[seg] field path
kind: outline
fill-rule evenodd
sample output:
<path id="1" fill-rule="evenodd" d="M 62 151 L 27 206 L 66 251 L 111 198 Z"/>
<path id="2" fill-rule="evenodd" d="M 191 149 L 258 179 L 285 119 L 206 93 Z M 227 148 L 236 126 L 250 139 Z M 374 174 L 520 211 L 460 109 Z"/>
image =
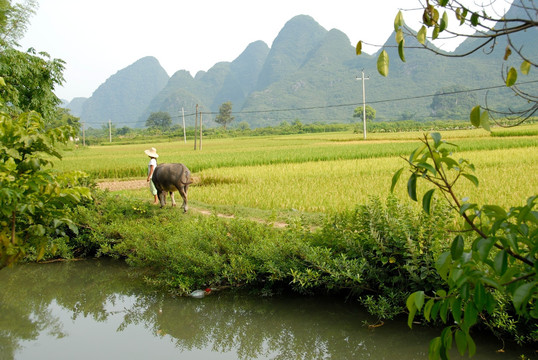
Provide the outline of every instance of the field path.
<path id="1" fill-rule="evenodd" d="M 146 181 L 147 180 L 144 179 L 140 180 L 115 181 L 99 182 L 97 183 L 98 187 L 102 190 L 108 189 L 110 191 L 127 190 L 131 190 L 143 188 L 148 186 Z"/>
<path id="2" fill-rule="evenodd" d="M 112 181 L 99 182 L 97 183 L 98 187 L 102 190 L 116 191 L 123 190 L 131 190 L 140 189 L 148 186 L 145 178 L 141 180 Z M 190 210 L 209 216 L 213 214 L 211 211 L 204 209 L 190 207 L 189 206 Z M 280 222 L 270 222 L 274 227 L 281 228 L 288 226 L 288 224 Z M 224 218 L 234 218 L 234 215 L 222 214 L 217 213 L 216 216 Z M 268 223 L 260 219 L 251 218 L 252 220 L 262 223 Z"/>

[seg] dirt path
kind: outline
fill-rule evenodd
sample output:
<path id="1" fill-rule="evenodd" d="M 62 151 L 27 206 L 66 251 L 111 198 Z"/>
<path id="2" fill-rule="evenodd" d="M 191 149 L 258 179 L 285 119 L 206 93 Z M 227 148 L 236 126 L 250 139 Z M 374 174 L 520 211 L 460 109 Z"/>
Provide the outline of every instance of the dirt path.
<path id="1" fill-rule="evenodd" d="M 147 181 L 144 179 L 140 180 L 134 180 L 120 181 L 116 181 L 98 182 L 98 187 L 103 190 L 107 189 L 111 191 L 126 190 L 131 190 L 143 188 L 147 186 Z"/>

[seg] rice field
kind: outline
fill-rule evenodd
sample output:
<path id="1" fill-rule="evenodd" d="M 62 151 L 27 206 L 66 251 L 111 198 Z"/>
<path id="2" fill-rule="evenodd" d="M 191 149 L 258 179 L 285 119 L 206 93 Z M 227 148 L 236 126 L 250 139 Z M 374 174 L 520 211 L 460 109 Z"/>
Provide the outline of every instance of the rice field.
<path id="1" fill-rule="evenodd" d="M 346 133 L 281 136 L 204 140 L 203 150 L 194 150 L 192 142 L 186 144 L 182 141 L 141 145 L 111 145 L 65 151 L 63 160 L 55 167 L 60 170 L 83 170 L 98 179 L 132 179 L 145 178 L 148 160 L 143 150 L 155 146 L 160 156 L 159 163 L 181 162 L 187 165 L 199 180 L 189 191 L 190 199 L 204 206 L 232 206 L 268 210 L 284 210 L 320 213 L 333 213 L 365 203 L 372 196 L 383 198 L 388 195 L 393 173 L 406 164 L 401 156 L 407 157 L 417 146 L 422 133 L 369 134 L 367 142 L 362 140 L 362 135 Z M 528 130 L 517 128 L 513 136 L 509 136 L 511 129 L 503 130 L 503 137 L 493 137 L 483 130 L 442 131 L 443 139 L 458 145 L 456 156 L 466 158 L 475 164 L 480 185 L 477 189 L 469 181 L 461 181 L 457 189 L 460 194 L 479 204 L 494 203 L 506 207 L 519 205 L 531 195 L 538 193 L 538 136 L 531 135 L 538 125 L 527 125 Z M 406 179 L 403 175 L 395 191 L 398 197 L 406 198 Z M 147 192 L 138 190 L 132 195 L 149 199 Z M 425 183 L 418 186 L 421 192 L 427 190 Z"/>

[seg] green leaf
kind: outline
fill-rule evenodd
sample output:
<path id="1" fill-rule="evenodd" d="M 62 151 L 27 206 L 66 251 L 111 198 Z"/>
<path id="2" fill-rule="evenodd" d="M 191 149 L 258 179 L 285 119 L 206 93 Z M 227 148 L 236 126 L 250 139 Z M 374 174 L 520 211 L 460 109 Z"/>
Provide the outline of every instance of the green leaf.
<path id="1" fill-rule="evenodd" d="M 361 55 L 362 53 L 362 41 L 359 41 L 356 46 L 356 55 Z"/>
<path id="2" fill-rule="evenodd" d="M 429 348 L 429 360 L 435 360 L 440 358 L 441 347 L 442 345 L 441 337 L 436 337 L 430 341 Z"/>
<path id="3" fill-rule="evenodd" d="M 429 189 L 431 190 L 427 191 L 423 197 L 422 203 L 424 211 L 428 214 L 432 213 L 431 212 L 431 205 L 432 199 L 435 189 Z"/>
<path id="4" fill-rule="evenodd" d="M 459 297 L 455 299 L 453 304 L 452 305 L 452 312 L 454 320 L 458 323 L 461 323 L 462 307 L 462 299 Z"/>
<path id="5" fill-rule="evenodd" d="M 477 177 L 471 174 L 464 173 L 460 174 L 469 180 L 477 187 L 479 186 L 479 181 Z"/>
<path id="6" fill-rule="evenodd" d="M 420 30 L 419 30 L 417 34 L 417 38 L 418 42 L 424 45 L 426 40 L 427 30 L 425 26 L 423 25 Z"/>
<path id="7" fill-rule="evenodd" d="M 409 311 L 410 311 L 414 308 L 416 308 L 415 300 L 416 292 L 414 292 L 407 297 L 406 302 L 406 306 L 408 310 Z"/>
<path id="8" fill-rule="evenodd" d="M 496 308 L 497 302 L 497 301 L 492 294 L 488 292 L 487 294 L 486 292 L 486 311 L 489 313 L 487 314 L 493 315 Z"/>
<path id="9" fill-rule="evenodd" d="M 419 168 L 424 169 L 430 172 L 434 175 L 438 174 L 437 173 L 436 169 L 430 164 L 426 162 L 421 162 L 416 164 L 416 166 Z"/>
<path id="10" fill-rule="evenodd" d="M 448 24 L 448 16 L 446 12 L 447 11 L 445 11 L 442 16 L 442 17 L 440 25 L 439 32 L 442 32 L 447 28 Z"/>
<path id="11" fill-rule="evenodd" d="M 421 147 L 417 148 L 411 153 L 408 162 L 409 160 L 409 164 L 410 163 L 414 162 L 416 157 L 422 153 L 427 147 L 426 143 L 425 145 L 424 143 Z"/>
<path id="12" fill-rule="evenodd" d="M 462 236 L 461 235 L 457 235 L 454 239 L 451 246 L 451 255 L 453 260 L 458 260 L 461 256 L 463 254 L 464 246 L 464 240 Z"/>
<path id="13" fill-rule="evenodd" d="M 445 7 L 448 3 L 449 0 L 439 0 L 438 2 L 440 6 Z"/>
<path id="14" fill-rule="evenodd" d="M 487 216 L 492 217 L 499 219 L 505 219 L 508 215 L 506 211 L 501 207 L 497 205 L 483 205 L 482 210 Z"/>
<path id="15" fill-rule="evenodd" d="M 436 268 L 436 269 L 443 280 L 446 280 L 447 278 L 448 269 L 450 265 L 450 257 L 451 253 L 449 252 L 443 252 L 438 258 L 435 264 Z"/>
<path id="16" fill-rule="evenodd" d="M 434 140 L 434 144 L 436 148 L 440 145 L 442 136 L 441 135 L 440 133 L 436 132 L 430 134 L 431 138 Z"/>
<path id="17" fill-rule="evenodd" d="M 480 106 L 478 105 L 472 108 L 470 115 L 470 120 L 471 124 L 477 128 L 480 127 Z"/>
<path id="18" fill-rule="evenodd" d="M 471 24 L 476 27 L 479 23 L 479 14 L 475 12 L 471 16 Z"/>
<path id="19" fill-rule="evenodd" d="M 449 157 L 443 157 L 438 160 L 446 164 L 448 169 L 451 169 L 455 167 L 458 167 L 459 165 L 455 160 Z"/>
<path id="20" fill-rule="evenodd" d="M 395 19 L 394 22 L 394 30 L 397 31 L 401 28 L 400 27 L 404 25 L 404 20 L 403 15 L 401 11 L 401 9 L 397 14 Z"/>
<path id="21" fill-rule="evenodd" d="M 446 299 L 442 302 L 439 313 L 440 317 L 444 324 L 445 322 L 446 324 L 448 313 L 449 301 Z"/>
<path id="22" fill-rule="evenodd" d="M 415 314 L 416 314 L 417 308 L 415 303 L 415 299 L 416 293 L 412 293 L 407 299 L 406 301 L 406 305 L 409 312 L 408 319 L 408 324 L 409 328 L 412 328 L 412 325 Z"/>
<path id="23" fill-rule="evenodd" d="M 474 341 L 470 335 L 468 334 L 467 333 L 466 338 L 469 351 L 469 357 L 473 357 L 476 352 L 476 346 Z"/>
<path id="24" fill-rule="evenodd" d="M 476 250 L 477 250 L 480 257 L 480 260 L 484 262 L 488 259 L 489 253 L 491 250 L 496 241 L 496 238 L 487 238 L 485 239 L 481 239 L 476 242 Z"/>
<path id="25" fill-rule="evenodd" d="M 515 291 L 512 299 L 514 306 L 515 310 L 519 313 L 522 307 L 528 300 L 532 294 L 533 293 L 533 289 L 536 284 L 536 282 L 529 282 L 531 283 L 526 283 L 518 287 Z"/>
<path id="26" fill-rule="evenodd" d="M 504 275 L 507 269 L 507 265 L 508 257 L 507 253 L 504 249 L 496 254 L 494 261 L 494 268 L 497 274 L 500 276 Z"/>
<path id="27" fill-rule="evenodd" d="M 478 311 L 481 312 L 484 308 L 486 304 L 486 292 L 484 287 L 482 283 L 478 282 L 475 287 L 474 296 L 474 301 Z"/>
<path id="28" fill-rule="evenodd" d="M 465 307 L 464 314 L 464 323 L 467 329 L 470 329 L 477 321 L 478 312 L 473 302 L 468 302 Z"/>
<path id="29" fill-rule="evenodd" d="M 463 8 L 463 13 L 462 11 L 459 18 L 460 22 L 460 26 L 464 24 L 468 13 L 468 10 L 465 8 Z"/>
<path id="30" fill-rule="evenodd" d="M 424 317 L 429 323 L 430 319 L 430 314 L 433 306 L 435 302 L 434 299 L 429 299 L 424 307 Z"/>
<path id="31" fill-rule="evenodd" d="M 417 291 L 416 293 L 415 291 L 415 295 L 414 299 L 417 310 L 421 311 L 423 304 L 424 306 L 424 291 Z"/>
<path id="32" fill-rule="evenodd" d="M 513 86 L 516 83 L 517 79 L 517 70 L 513 67 L 511 67 L 508 72 L 506 79 L 506 86 L 509 87 Z"/>
<path id="33" fill-rule="evenodd" d="M 462 215 L 468 210 L 477 208 L 477 205 L 473 203 L 465 203 L 461 205 L 460 210 L 460 214 L 462 214 Z"/>
<path id="34" fill-rule="evenodd" d="M 528 61 L 526 60 L 522 62 L 520 69 L 521 73 L 525 75 L 528 75 L 529 71 L 530 73 L 531 63 Z"/>
<path id="35" fill-rule="evenodd" d="M 393 193 L 395 186 L 398 181 L 400 177 L 402 172 L 403 172 L 404 168 L 402 166 L 402 168 L 395 172 L 395 173 L 392 178 L 392 182 L 390 192 Z"/>
<path id="36" fill-rule="evenodd" d="M 402 29 L 397 29 L 395 36 L 396 43 L 398 43 L 399 44 L 403 39 L 404 41 L 404 37 Z"/>
<path id="37" fill-rule="evenodd" d="M 448 350 L 450 350 L 452 346 L 453 337 L 452 334 L 452 328 L 450 327 L 445 327 L 441 333 L 442 344 L 441 351 L 441 359 L 446 360 L 448 360 L 449 356 L 448 354 Z"/>
<path id="38" fill-rule="evenodd" d="M 407 186 L 409 196 L 412 200 L 417 201 L 416 189 L 417 175 L 416 173 L 413 173 L 410 177 L 408 181 Z"/>
<path id="39" fill-rule="evenodd" d="M 457 349 L 461 356 L 463 356 L 467 347 L 467 343 L 466 336 L 461 330 L 457 329 L 455 333 L 455 338 Z"/>
<path id="40" fill-rule="evenodd" d="M 41 245 L 39 248 L 38 254 L 37 257 L 37 261 L 41 260 L 43 257 L 45 253 L 45 245 Z"/>
<path id="41" fill-rule="evenodd" d="M 405 57 L 404 49 L 405 43 L 405 39 L 403 39 L 399 42 L 398 47 L 398 53 L 400 58 L 402 62 L 406 62 Z"/>
<path id="42" fill-rule="evenodd" d="M 489 123 L 489 112 L 487 111 L 485 111 L 481 114 L 480 119 L 480 126 L 486 130 L 486 131 L 491 132 L 490 126 Z"/>
<path id="43" fill-rule="evenodd" d="M 435 25 L 433 30 L 432 33 L 432 40 L 434 40 L 438 38 L 440 31 L 440 27 L 437 25 Z"/>
<path id="44" fill-rule="evenodd" d="M 435 302 L 433 306 L 432 305 L 431 313 L 431 317 L 433 320 L 437 320 L 437 318 L 439 311 L 441 303 L 442 302 Z"/>
<path id="45" fill-rule="evenodd" d="M 377 68 L 379 73 L 383 76 L 388 76 L 389 70 L 389 57 L 386 51 L 387 50 L 383 50 L 378 57 L 377 64 Z"/>

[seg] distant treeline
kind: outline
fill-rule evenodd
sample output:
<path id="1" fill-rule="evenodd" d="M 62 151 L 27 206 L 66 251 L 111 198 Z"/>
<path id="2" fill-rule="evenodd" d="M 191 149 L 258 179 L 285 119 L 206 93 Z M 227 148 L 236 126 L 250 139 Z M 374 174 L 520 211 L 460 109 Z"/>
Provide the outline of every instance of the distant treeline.
<path id="1" fill-rule="evenodd" d="M 203 128 L 203 138 L 223 138 L 253 136 L 286 135 L 313 133 L 340 132 L 351 132 L 362 135 L 363 129 L 363 122 L 332 124 L 321 123 L 303 124 L 299 119 L 291 123 L 283 122 L 278 126 L 272 127 L 262 127 L 251 129 L 247 123 L 242 122 L 225 130 L 221 127 Z M 390 132 L 433 131 L 468 129 L 473 127 L 468 120 L 437 120 L 425 121 L 403 120 L 401 121 L 379 121 L 367 122 L 367 132 L 377 133 Z M 111 129 L 112 143 L 123 143 L 127 144 L 147 142 L 148 139 L 177 140 L 184 138 L 184 132 L 182 126 L 174 125 L 166 130 L 151 128 L 144 129 L 125 127 Z M 86 145 L 110 144 L 110 133 L 108 128 L 95 129 L 91 128 L 85 131 L 85 139 Z M 185 135 L 188 140 L 194 139 L 195 133 L 194 127 L 186 127 Z M 533 117 L 526 122 L 531 123 L 538 121 L 538 117 Z M 195 134 L 199 136 L 199 129 Z"/>

